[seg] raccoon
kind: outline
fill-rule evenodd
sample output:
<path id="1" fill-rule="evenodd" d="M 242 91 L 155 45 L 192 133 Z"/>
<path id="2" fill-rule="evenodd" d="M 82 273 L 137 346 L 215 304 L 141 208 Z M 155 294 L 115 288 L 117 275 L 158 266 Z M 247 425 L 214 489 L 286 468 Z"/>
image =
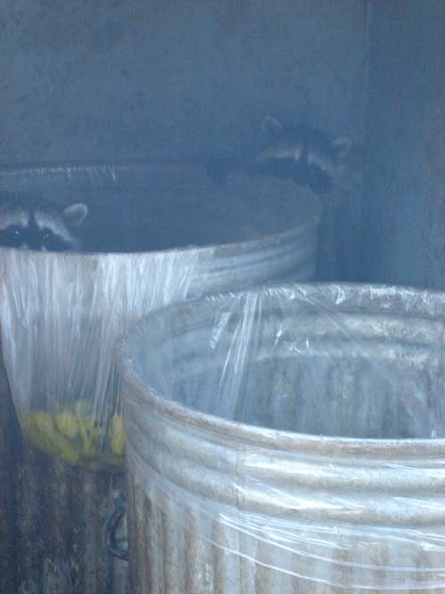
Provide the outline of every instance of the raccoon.
<path id="1" fill-rule="evenodd" d="M 251 174 L 272 176 L 291 179 L 301 186 L 309 186 L 314 193 L 321 194 L 329 194 L 338 183 L 343 173 L 342 160 L 350 150 L 351 142 L 349 138 L 331 138 L 323 132 L 307 126 L 285 129 L 279 120 L 272 116 L 267 116 L 263 121 L 261 129 L 266 141 L 265 148 L 256 153 L 253 157 L 243 160 L 215 160 L 210 163 L 207 170 L 210 175 L 219 182 L 223 181 L 231 169 L 241 169 Z"/>
<path id="2" fill-rule="evenodd" d="M 13 248 L 60 252 L 69 251 L 80 251 L 82 243 L 79 230 L 82 226 L 88 213 L 88 207 L 82 203 L 77 203 L 60 208 L 46 201 L 38 199 L 21 197 L 7 194 L 0 194 L 0 246 Z"/>
<path id="3" fill-rule="evenodd" d="M 301 186 L 307 185 L 317 194 L 329 194 L 339 181 L 342 175 L 342 160 L 347 154 L 351 147 L 351 140 L 346 137 L 331 138 L 323 132 L 306 126 L 284 129 L 281 123 L 272 116 L 268 116 L 263 120 L 262 131 L 268 139 L 268 145 L 253 158 L 249 166 L 257 171 L 257 173 L 277 176 L 291 179 Z"/>

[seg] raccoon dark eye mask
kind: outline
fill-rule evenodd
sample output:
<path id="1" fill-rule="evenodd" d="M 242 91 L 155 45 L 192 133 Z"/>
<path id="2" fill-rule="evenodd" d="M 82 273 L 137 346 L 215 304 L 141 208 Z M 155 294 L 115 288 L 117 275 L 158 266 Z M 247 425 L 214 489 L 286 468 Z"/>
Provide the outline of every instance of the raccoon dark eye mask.
<path id="1" fill-rule="evenodd" d="M 29 249 L 36 250 L 55 251 L 57 252 L 70 250 L 71 244 L 58 236 L 49 229 L 36 230 L 22 227 L 13 227 L 0 230 L 0 245 L 5 247 Z"/>
<path id="2" fill-rule="evenodd" d="M 4 229 L 0 229 L 0 245 L 7 247 L 20 247 L 23 241 L 22 233 L 23 229 L 20 227 L 12 226 Z"/>
<path id="3" fill-rule="evenodd" d="M 80 246 L 80 239 L 76 232 L 83 224 L 88 213 L 88 207 L 82 203 L 72 204 L 60 210 L 41 200 L 37 202 L 23 200 L 19 205 L 11 198 L 8 202 L 4 202 L 0 207 L 0 245 L 8 247 L 46 251 L 77 251 Z"/>

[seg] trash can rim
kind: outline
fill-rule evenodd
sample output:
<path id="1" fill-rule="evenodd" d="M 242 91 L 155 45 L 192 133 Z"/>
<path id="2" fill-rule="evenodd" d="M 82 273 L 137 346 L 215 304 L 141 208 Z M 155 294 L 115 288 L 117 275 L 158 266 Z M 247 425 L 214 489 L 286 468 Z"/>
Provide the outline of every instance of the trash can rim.
<path id="1" fill-rule="evenodd" d="M 246 248 L 250 246 L 257 251 L 259 240 L 264 247 L 280 242 L 285 242 L 308 232 L 318 225 L 322 214 L 322 206 L 318 197 L 305 188 L 300 188 L 295 200 L 304 201 L 311 212 L 300 225 L 291 225 L 286 229 L 278 232 L 266 234 L 259 239 L 257 238 L 219 244 L 197 245 L 192 244 L 173 248 L 162 249 L 154 251 L 120 252 L 70 252 L 64 253 L 44 252 L 41 257 L 76 258 L 88 256 L 93 257 L 102 257 L 124 258 L 129 255 L 144 255 L 148 253 L 167 254 L 188 253 L 198 250 L 202 257 L 210 256 L 216 253 L 222 256 L 230 256 L 231 251 L 236 255 L 241 248 Z M 49 174 L 69 172 L 70 175 L 81 172 L 83 173 L 115 170 L 123 173 L 131 171 L 144 170 L 150 170 L 154 172 L 192 172 L 198 174 L 205 174 L 204 169 L 197 164 L 160 162 L 159 163 L 141 160 L 98 160 L 96 161 L 70 161 L 36 162 L 13 165 L 4 164 L 0 168 L 0 192 L 2 177 L 38 173 L 44 171 Z M 10 250 L 15 248 L 6 248 L 0 246 L 0 250 Z"/>
<path id="2" fill-rule="evenodd" d="M 425 456 L 445 455 L 445 438 L 404 438 L 385 439 L 325 436 L 321 436 L 267 428 L 262 426 L 253 426 L 243 422 L 233 421 L 191 409 L 177 402 L 167 399 L 152 386 L 147 385 L 136 373 L 132 367 L 129 351 L 130 344 L 143 331 L 145 326 L 153 319 L 189 308 L 197 308 L 202 302 L 235 299 L 247 294 L 262 296 L 274 291 L 294 291 L 311 293 L 321 295 L 321 291 L 342 292 L 348 297 L 359 291 L 371 295 L 375 298 L 389 297 L 403 294 L 405 299 L 416 313 L 422 314 L 427 318 L 437 318 L 443 323 L 445 333 L 445 292 L 418 288 L 377 284 L 341 283 L 324 282 L 320 283 L 292 283 L 276 286 L 264 286 L 247 290 L 206 296 L 188 300 L 161 308 L 145 316 L 123 335 L 116 346 L 115 357 L 119 372 L 124 380 L 141 399 L 148 400 L 157 412 L 193 427 L 198 431 L 222 435 L 228 440 L 232 437 L 240 443 L 256 443 L 272 450 L 276 449 L 320 456 L 367 457 L 425 459 Z M 423 312 L 418 306 L 419 301 L 430 305 L 432 309 Z"/>

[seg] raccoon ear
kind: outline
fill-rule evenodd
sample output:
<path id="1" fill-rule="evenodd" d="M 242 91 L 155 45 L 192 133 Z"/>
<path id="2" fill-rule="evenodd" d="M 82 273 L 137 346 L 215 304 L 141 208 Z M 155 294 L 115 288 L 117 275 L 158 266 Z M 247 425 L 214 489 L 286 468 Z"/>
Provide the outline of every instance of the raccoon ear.
<path id="1" fill-rule="evenodd" d="M 80 227 L 83 223 L 88 213 L 88 208 L 85 204 L 81 203 L 77 203 L 66 207 L 63 211 L 63 216 L 66 223 L 69 227 Z"/>
<path id="2" fill-rule="evenodd" d="M 261 130 L 264 136 L 269 140 L 279 137 L 283 131 L 283 127 L 280 121 L 275 117 L 271 115 L 267 115 L 264 119 L 261 126 Z"/>
<path id="3" fill-rule="evenodd" d="M 351 138 L 345 137 L 340 137 L 338 138 L 334 138 L 331 142 L 332 149 L 333 149 L 337 156 L 337 157 L 341 158 L 345 156 L 350 151 L 352 144 Z"/>

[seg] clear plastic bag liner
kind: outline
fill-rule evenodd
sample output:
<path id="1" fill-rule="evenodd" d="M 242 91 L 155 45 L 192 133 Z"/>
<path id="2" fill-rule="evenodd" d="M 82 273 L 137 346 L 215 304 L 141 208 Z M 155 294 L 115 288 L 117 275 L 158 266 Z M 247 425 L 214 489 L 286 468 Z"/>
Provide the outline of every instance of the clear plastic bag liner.
<path id="1" fill-rule="evenodd" d="M 151 555 L 162 556 L 174 540 L 200 552 L 192 562 L 195 574 L 213 572 L 214 588 L 225 582 L 223 566 L 234 575 L 247 571 L 259 594 L 278 590 L 328 594 L 338 587 L 348 591 L 445 592 L 445 529 L 444 350 L 445 294 L 398 287 L 342 285 L 294 285 L 210 297 L 169 307 L 145 319 L 118 347 L 119 368 L 124 380 L 124 402 L 130 489 L 135 493 L 130 506 L 130 537 L 136 538 L 135 549 L 143 551 L 149 537 Z M 176 571 L 188 575 L 180 563 L 190 563 L 190 558 L 178 554 Z M 155 533 L 149 527 L 157 514 L 162 519 Z M 153 517 L 144 524 L 144 511 L 149 508 Z M 251 592 L 235 587 L 222 592 Z"/>
<path id="2" fill-rule="evenodd" d="M 99 460 L 103 454 L 111 464 L 123 462 L 124 436 L 119 394 L 120 388 L 113 358 L 113 348 L 118 337 L 136 320 L 156 308 L 186 298 L 192 278 L 198 273 L 205 274 L 206 260 L 212 253 L 200 254 L 194 250 L 146 254 L 56 254 L 3 249 L 0 267 L 0 310 L 3 356 L 13 399 L 23 431 L 39 446 L 73 463 Z"/>
<path id="3" fill-rule="evenodd" d="M 311 281 L 316 269 L 317 228 L 322 212 L 321 204 L 308 188 L 298 188 L 291 180 L 265 179 L 234 171 L 224 184 L 215 183 L 200 167 L 185 164 L 111 163 L 58 163 L 1 168 L 0 189 L 4 201 L 37 198 L 49 206 L 57 208 L 81 202 L 88 206 L 88 215 L 78 233 L 83 253 L 78 255 L 10 252 L 2 249 L 0 256 L 0 318 L 4 356 L 14 400 L 23 432 L 36 445 L 71 462 L 95 465 L 100 454 L 100 465 L 123 465 L 124 430 L 111 352 L 115 339 L 133 320 L 161 305 L 212 292 L 252 286 L 284 279 Z"/>

